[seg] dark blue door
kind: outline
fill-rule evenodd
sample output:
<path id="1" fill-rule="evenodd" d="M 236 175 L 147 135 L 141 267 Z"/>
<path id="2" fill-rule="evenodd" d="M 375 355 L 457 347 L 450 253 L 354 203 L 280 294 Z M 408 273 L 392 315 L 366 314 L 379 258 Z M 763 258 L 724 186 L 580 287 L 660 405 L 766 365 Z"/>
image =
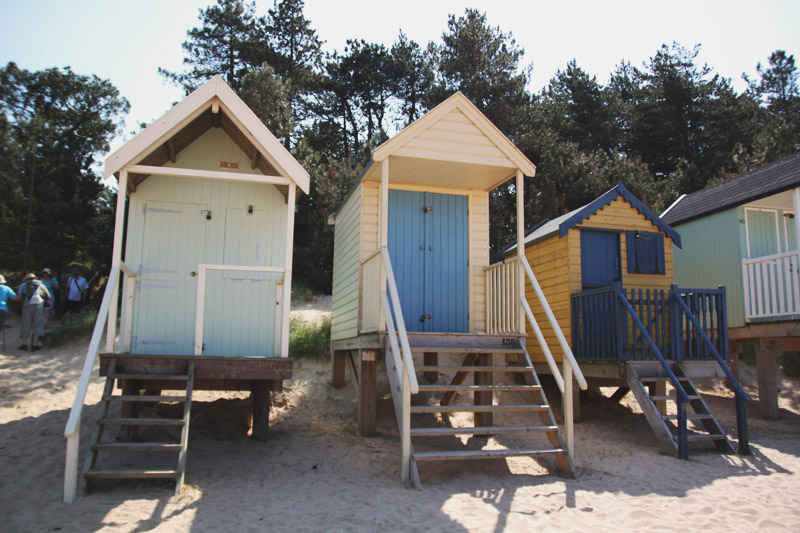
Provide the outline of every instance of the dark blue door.
<path id="1" fill-rule="evenodd" d="M 403 311 L 403 315 L 408 331 L 468 332 L 468 231 L 467 198 L 463 196 L 406 191 L 389 190 L 389 225 L 388 246 Z"/>
<path id="2" fill-rule="evenodd" d="M 620 233 L 615 232 L 580 230 L 581 254 L 581 273 L 583 289 L 587 289 L 611 286 L 616 281 L 621 281 L 620 238 Z"/>

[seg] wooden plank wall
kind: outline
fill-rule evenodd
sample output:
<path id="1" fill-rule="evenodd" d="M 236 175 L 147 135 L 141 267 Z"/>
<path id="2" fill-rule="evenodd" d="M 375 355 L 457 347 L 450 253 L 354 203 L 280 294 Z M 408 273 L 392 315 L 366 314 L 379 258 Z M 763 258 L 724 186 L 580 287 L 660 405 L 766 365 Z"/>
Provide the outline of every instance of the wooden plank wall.
<path id="1" fill-rule="evenodd" d="M 347 201 L 338 216 L 335 227 L 334 240 L 334 260 L 332 294 L 331 329 L 331 339 L 335 340 L 355 337 L 358 333 L 358 310 L 360 251 L 360 233 L 362 225 L 360 220 L 363 186 L 359 185 Z"/>
<path id="2" fill-rule="evenodd" d="M 139 342 L 134 351 L 140 353 L 193 354 L 194 320 L 194 305 L 197 278 L 190 276 L 199 263 L 220 264 L 227 262 L 242 264 L 254 262 L 259 266 L 283 266 L 286 234 L 286 204 L 283 195 L 272 185 L 179 177 L 149 176 L 130 197 L 125 261 L 134 269 L 144 268 L 146 272 L 136 296 L 132 332 Z M 250 355 L 273 356 L 275 289 L 279 274 L 237 275 L 210 272 L 207 282 L 205 330 L 206 353 L 214 355 Z M 176 162 L 164 166 L 219 170 L 219 160 L 236 161 L 250 173 L 249 160 L 222 129 L 212 128 L 179 154 Z M 188 223 L 203 232 L 204 250 L 198 242 L 186 249 L 181 236 L 169 241 L 169 226 L 159 230 L 169 217 L 152 212 L 145 214 L 145 206 L 176 211 L 179 218 L 189 216 Z M 161 232 L 171 245 L 145 241 L 145 229 L 149 221 L 149 231 Z M 172 257 L 190 254 L 192 265 Z M 206 220 L 199 210 L 211 210 L 211 220 Z M 252 218 L 243 215 L 252 204 L 254 212 Z M 139 313 L 142 305 L 148 306 L 145 313 Z M 191 307 L 190 317 L 184 316 Z"/>
<path id="3" fill-rule="evenodd" d="M 562 238 L 556 235 L 526 248 L 526 256 L 545 294 L 567 340 L 571 344 L 571 294 L 581 291 L 581 268 L 580 227 L 611 229 L 623 231 L 632 230 L 655 232 L 660 230 L 628 203 L 620 197 L 572 229 Z M 623 232 L 620 239 L 623 286 L 628 289 L 668 289 L 674 281 L 673 254 L 673 240 L 665 235 L 665 276 L 629 274 L 627 270 L 627 243 Z M 545 336 L 556 361 L 561 361 L 562 353 L 552 329 L 539 305 L 530 284 L 526 282 L 526 297 Z M 528 326 L 527 348 L 535 362 L 544 362 L 541 349 Z"/>

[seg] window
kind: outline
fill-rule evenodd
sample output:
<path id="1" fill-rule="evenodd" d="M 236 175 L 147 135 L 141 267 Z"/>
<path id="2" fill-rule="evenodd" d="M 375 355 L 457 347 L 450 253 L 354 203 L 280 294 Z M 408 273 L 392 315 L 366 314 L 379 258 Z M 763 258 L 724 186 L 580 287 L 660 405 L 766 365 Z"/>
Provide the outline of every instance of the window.
<path id="1" fill-rule="evenodd" d="M 664 236 L 660 233 L 636 231 L 627 231 L 627 248 L 628 272 L 634 274 L 650 274 L 665 275 L 664 241 Z"/>

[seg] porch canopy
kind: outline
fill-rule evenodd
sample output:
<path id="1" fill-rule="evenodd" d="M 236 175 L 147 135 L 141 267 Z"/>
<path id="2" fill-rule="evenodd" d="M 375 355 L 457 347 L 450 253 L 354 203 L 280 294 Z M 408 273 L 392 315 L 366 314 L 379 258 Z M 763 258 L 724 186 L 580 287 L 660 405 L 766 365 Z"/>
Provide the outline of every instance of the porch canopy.
<path id="1" fill-rule="evenodd" d="M 507 137 L 469 101 L 463 93 L 457 92 L 373 151 L 373 161 L 362 176 L 364 181 L 382 181 L 382 163 L 388 160 L 388 182 L 392 184 L 444 189 L 449 188 L 490 191 L 518 175 L 535 176 L 536 166 L 509 141 Z"/>

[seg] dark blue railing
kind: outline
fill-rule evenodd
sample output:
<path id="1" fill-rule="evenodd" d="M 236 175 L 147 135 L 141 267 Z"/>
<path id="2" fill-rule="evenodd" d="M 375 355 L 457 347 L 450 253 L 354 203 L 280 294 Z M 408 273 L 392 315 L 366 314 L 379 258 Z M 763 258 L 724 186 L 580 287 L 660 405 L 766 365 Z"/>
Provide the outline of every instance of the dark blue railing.
<path id="1" fill-rule="evenodd" d="M 679 453 L 683 457 L 686 449 L 685 434 L 685 393 L 671 372 L 668 362 L 699 361 L 715 361 L 720 365 L 731 384 L 736 396 L 737 423 L 739 435 L 739 453 L 749 453 L 745 407 L 748 397 L 728 367 L 729 360 L 725 286 L 714 289 L 680 288 L 674 283 L 669 290 L 625 290 L 619 282 L 611 287 L 584 291 L 572 295 L 572 327 L 573 353 L 578 360 L 627 362 L 633 360 L 657 361 L 663 366 L 678 392 L 679 438 Z"/>
<path id="2" fill-rule="evenodd" d="M 611 287 L 584 291 L 572 295 L 572 326 L 573 352 L 577 359 L 604 361 L 651 361 L 656 359 L 654 348 L 646 339 L 641 330 L 633 324 L 623 303 L 614 296 L 619 290 L 623 295 L 665 359 L 678 362 L 686 360 L 715 360 L 712 352 L 703 339 L 702 333 L 709 337 L 715 349 L 725 361 L 729 361 L 725 288 L 707 289 L 680 288 L 674 285 L 669 290 L 657 289 L 625 289 L 618 283 Z M 676 302 L 679 297 L 697 322 L 690 320 L 685 309 Z"/>

